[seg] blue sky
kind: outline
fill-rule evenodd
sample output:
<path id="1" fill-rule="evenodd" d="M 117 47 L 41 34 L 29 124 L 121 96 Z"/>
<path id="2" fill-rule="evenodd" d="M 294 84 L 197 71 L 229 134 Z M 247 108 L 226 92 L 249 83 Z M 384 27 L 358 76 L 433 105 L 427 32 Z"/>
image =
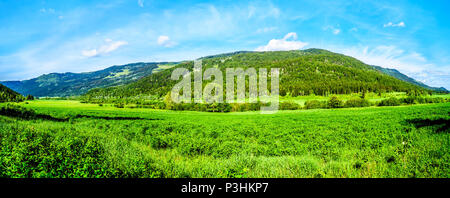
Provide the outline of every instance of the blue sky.
<path id="1" fill-rule="evenodd" d="M 110 66 L 136 62 L 173 61 L 190 60 L 204 56 L 241 50 L 255 50 L 259 51 L 321 48 L 349 55 L 368 63 L 396 69 L 429 85 L 450 88 L 450 20 L 450 1 L 353 1 L 349 0 L 337 1 L 210 1 L 162 1 L 140 0 L 63 0 L 46 1 L 40 0 L 0 0 L 0 80 L 22 80 L 53 72 L 82 72 L 99 70 Z"/>

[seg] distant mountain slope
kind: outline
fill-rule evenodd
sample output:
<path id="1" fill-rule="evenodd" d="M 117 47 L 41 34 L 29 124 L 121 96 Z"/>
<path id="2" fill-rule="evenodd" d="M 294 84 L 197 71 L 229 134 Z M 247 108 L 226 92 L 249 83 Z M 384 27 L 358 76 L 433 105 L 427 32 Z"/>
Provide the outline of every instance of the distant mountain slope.
<path id="1" fill-rule="evenodd" d="M 202 58 L 203 62 L 203 70 L 213 67 L 219 68 L 225 74 L 225 68 L 232 68 L 241 67 L 245 69 L 252 67 L 258 70 L 258 68 L 280 68 L 280 94 L 293 96 L 314 94 L 318 95 L 339 94 L 353 93 L 364 91 L 376 92 L 418 90 L 426 91 L 426 89 L 415 84 L 401 80 L 386 74 L 352 57 L 347 56 L 320 49 L 309 49 L 305 50 L 282 51 L 268 52 L 238 52 L 206 57 Z M 163 96 L 167 94 L 177 82 L 170 79 L 171 73 L 174 69 L 180 67 L 187 68 L 192 71 L 193 65 L 193 61 L 181 63 L 175 67 L 156 73 L 124 86 L 111 87 L 103 89 L 93 89 L 85 95 L 89 98 L 115 98 L 132 97 L 142 95 L 150 95 Z M 205 81 L 204 85 L 209 82 Z"/>
<path id="2" fill-rule="evenodd" d="M 153 70 L 162 65 L 169 64 L 174 64 L 172 63 L 163 62 L 159 63 L 136 63 L 118 66 L 113 66 L 100 71 L 80 73 L 54 73 L 43 75 L 39 77 L 28 80 L 18 81 L 5 81 L 0 83 L 24 95 L 31 95 L 41 97 L 47 96 L 48 97 L 59 97 L 81 95 L 93 88 L 97 88 L 121 85 L 133 82 L 143 77 L 151 74 Z"/>
<path id="3" fill-rule="evenodd" d="M 402 73 L 395 69 L 384 68 L 379 66 L 372 66 L 376 69 L 384 73 L 392 76 L 396 78 L 422 87 L 436 91 L 443 92 L 448 92 L 448 90 L 443 87 L 438 88 L 429 86 L 410 77 Z"/>
<path id="4" fill-rule="evenodd" d="M 0 102 L 16 102 L 24 100 L 24 97 L 18 93 L 1 84 L 0 85 Z"/>

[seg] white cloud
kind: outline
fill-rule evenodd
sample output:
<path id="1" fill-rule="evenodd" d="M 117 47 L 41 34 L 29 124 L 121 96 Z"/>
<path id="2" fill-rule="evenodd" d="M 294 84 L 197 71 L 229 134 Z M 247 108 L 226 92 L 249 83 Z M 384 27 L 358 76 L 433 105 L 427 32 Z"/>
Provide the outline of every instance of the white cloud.
<path id="1" fill-rule="evenodd" d="M 169 37 L 165 35 L 162 35 L 158 37 L 157 42 L 158 45 L 166 47 L 172 47 L 176 45 L 176 43 L 172 41 L 171 41 Z"/>
<path id="2" fill-rule="evenodd" d="M 140 8 L 141 6 L 143 9 L 144 5 L 144 0 L 138 0 L 138 4 Z"/>
<path id="3" fill-rule="evenodd" d="M 95 49 L 85 50 L 82 51 L 82 55 L 86 57 L 92 57 L 104 55 L 116 50 L 120 47 L 129 43 L 125 41 L 114 41 L 110 39 L 105 39 L 105 44 Z"/>
<path id="4" fill-rule="evenodd" d="M 383 25 L 383 27 L 405 27 L 405 23 L 403 21 L 401 22 L 397 23 L 399 24 L 394 24 L 393 22 L 389 22 L 389 23 Z"/>
<path id="5" fill-rule="evenodd" d="M 296 50 L 300 49 L 308 45 L 308 43 L 297 41 L 297 35 L 295 32 L 291 32 L 287 34 L 281 39 L 274 39 L 270 40 L 268 44 L 264 46 L 261 46 L 255 49 L 257 51 L 279 51 Z M 293 40 L 288 40 L 288 39 L 292 39 Z"/>

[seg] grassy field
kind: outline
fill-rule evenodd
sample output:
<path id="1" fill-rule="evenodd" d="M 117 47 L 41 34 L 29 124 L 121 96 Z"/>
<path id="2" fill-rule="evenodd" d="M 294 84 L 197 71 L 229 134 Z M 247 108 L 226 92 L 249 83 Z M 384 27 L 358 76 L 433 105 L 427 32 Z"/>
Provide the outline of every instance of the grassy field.
<path id="1" fill-rule="evenodd" d="M 93 104 L 83 104 L 76 101 L 65 101 L 39 100 L 19 105 L 33 109 L 41 116 L 25 119 L 12 116 L 0 116 L 0 177 L 309 177 L 437 177 L 450 178 L 450 138 L 449 133 L 450 103 L 389 107 L 380 107 L 283 111 L 268 116 L 255 112 L 227 113 L 215 113 L 142 109 L 120 109 L 109 106 L 100 106 Z"/>
<path id="2" fill-rule="evenodd" d="M 287 101 L 294 102 L 301 105 L 304 105 L 306 101 L 311 100 L 327 101 L 331 97 L 327 96 L 313 95 L 309 95 L 307 96 L 300 96 L 294 97 L 284 96 L 280 97 L 280 101 L 283 102 Z M 385 99 L 392 97 L 399 98 L 403 98 L 407 97 L 407 96 L 406 92 L 397 92 L 383 93 L 380 95 L 376 94 L 378 93 L 368 92 L 365 97 L 368 101 L 373 102 L 378 102 Z M 358 98 L 362 95 L 359 93 L 354 93 L 352 94 L 338 94 L 336 95 L 339 99 L 343 101 L 347 101 L 348 99 L 357 98 Z M 446 99 L 450 98 L 450 94 L 435 94 L 431 96 L 426 96 L 428 97 L 437 98 L 437 97 Z"/>

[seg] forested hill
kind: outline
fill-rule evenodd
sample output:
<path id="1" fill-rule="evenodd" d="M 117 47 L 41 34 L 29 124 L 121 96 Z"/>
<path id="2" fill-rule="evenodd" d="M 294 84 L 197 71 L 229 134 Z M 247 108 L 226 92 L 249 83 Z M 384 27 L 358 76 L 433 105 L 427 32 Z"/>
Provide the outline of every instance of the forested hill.
<path id="1" fill-rule="evenodd" d="M 24 100 L 24 97 L 18 93 L 1 84 L 0 85 L 0 103 L 3 102 L 18 102 Z"/>
<path id="2" fill-rule="evenodd" d="M 81 95 L 93 88 L 107 87 L 127 84 L 135 81 L 143 77 L 151 74 L 154 69 L 168 65 L 175 64 L 173 63 L 162 62 L 164 63 L 136 63 L 118 66 L 113 66 L 100 71 L 80 73 L 54 73 L 43 75 L 39 77 L 28 80 L 20 81 L 8 81 L 0 82 L 6 86 L 24 95 L 31 95 L 41 97 L 47 96 L 48 97 L 59 97 Z"/>
<path id="3" fill-rule="evenodd" d="M 342 94 L 366 91 L 371 92 L 382 92 L 415 90 L 428 91 L 426 89 L 414 84 L 400 80 L 384 73 L 354 58 L 347 56 L 320 49 L 309 49 L 305 50 L 284 51 L 268 52 L 240 52 L 202 58 L 203 62 L 203 71 L 207 68 L 216 67 L 222 70 L 224 75 L 225 68 L 234 68 L 238 67 L 247 68 L 251 67 L 256 68 L 280 68 L 280 94 L 293 96 L 314 94 L 319 95 L 338 94 Z M 155 95 L 160 97 L 166 95 L 177 82 L 170 79 L 171 74 L 174 68 L 183 67 L 192 70 L 194 61 L 181 63 L 173 68 L 148 76 L 128 85 L 99 89 L 93 89 L 86 94 L 87 97 L 104 98 L 117 97 L 121 98 L 142 95 Z M 204 85 L 209 82 L 204 81 Z"/>

